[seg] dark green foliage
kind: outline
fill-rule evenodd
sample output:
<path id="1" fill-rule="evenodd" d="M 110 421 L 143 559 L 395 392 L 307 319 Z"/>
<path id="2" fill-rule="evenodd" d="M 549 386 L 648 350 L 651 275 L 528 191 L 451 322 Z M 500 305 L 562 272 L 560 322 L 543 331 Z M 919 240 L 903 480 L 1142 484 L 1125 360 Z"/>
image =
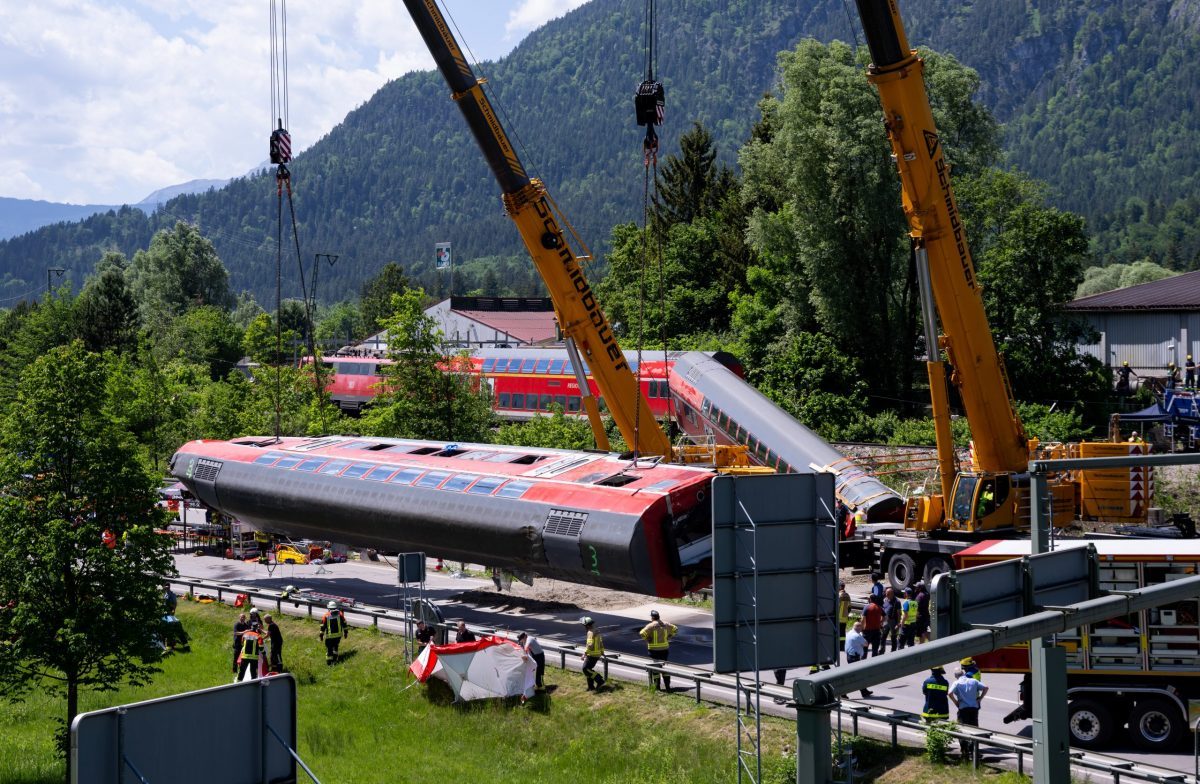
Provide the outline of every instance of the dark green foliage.
<path id="1" fill-rule="evenodd" d="M 66 692 L 65 728 L 77 712 L 79 689 L 111 689 L 123 682 L 143 683 L 154 673 L 160 650 L 155 639 L 163 610 L 160 575 L 174 574 L 168 540 L 154 532 L 162 516 L 156 505 L 155 480 L 138 463 L 130 434 L 115 424 L 106 412 L 106 367 L 98 355 L 88 353 L 78 341 L 49 351 L 24 370 L 16 402 L 0 430 L 0 482 L 7 490 L 0 499 L 0 651 L 4 693 L 13 698 L 31 687 Z M 104 546 L 105 531 L 113 538 L 113 548 Z"/>
<path id="2" fill-rule="evenodd" d="M 242 345 L 243 333 L 233 322 L 228 312 L 212 306 L 205 306 L 187 311 L 170 322 L 154 346 L 154 353 L 160 363 L 176 358 L 206 366 L 213 381 L 225 377 L 231 372 L 242 355 Z"/>
<path id="3" fill-rule="evenodd" d="M 128 262 L 121 253 L 109 252 L 97 263 L 94 274 L 84 285 L 77 304 L 80 336 L 88 350 L 95 352 L 111 350 L 121 353 L 136 350 L 139 324 L 136 301 L 129 286 L 125 273 Z"/>
<path id="4" fill-rule="evenodd" d="M 379 273 L 364 283 L 360 294 L 360 317 L 367 334 L 360 337 L 374 334 L 382 328 L 383 322 L 394 314 L 392 295 L 404 294 L 410 287 L 410 283 L 401 266 L 394 262 L 388 262 Z"/>
<path id="5" fill-rule="evenodd" d="M 565 416 L 560 407 L 555 407 L 555 411 L 549 416 L 536 416 L 527 422 L 519 423 L 506 423 L 499 428 L 494 439 L 497 444 L 567 449 L 590 449 L 596 447 L 590 426 L 586 420 L 575 417 L 569 418 Z"/>
<path id="6" fill-rule="evenodd" d="M 424 314 L 422 307 L 423 292 L 417 289 L 394 295 L 392 301 L 393 315 L 384 321 L 388 334 L 388 355 L 392 362 L 383 368 L 382 390 L 362 419 L 363 431 L 375 435 L 450 441 L 488 442 L 493 417 L 489 391 L 479 386 L 478 379 L 471 375 L 463 357 L 444 358 L 441 346 L 443 337 L 434 319 Z"/>
<path id="7" fill-rule="evenodd" d="M 147 250 L 136 252 L 128 270 L 131 288 L 140 305 L 143 324 L 152 331 L 163 329 L 174 318 L 193 308 L 211 306 L 227 309 L 233 306 L 234 299 L 230 289 L 228 272 L 209 240 L 204 237 L 195 226 L 180 221 L 171 230 L 162 230 L 155 235 Z"/>

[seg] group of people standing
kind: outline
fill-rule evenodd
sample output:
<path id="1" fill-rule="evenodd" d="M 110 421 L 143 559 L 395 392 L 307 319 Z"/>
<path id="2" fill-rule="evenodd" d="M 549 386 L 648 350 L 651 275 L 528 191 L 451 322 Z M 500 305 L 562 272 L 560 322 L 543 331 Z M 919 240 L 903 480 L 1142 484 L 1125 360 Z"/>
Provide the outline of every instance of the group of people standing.
<path id="1" fill-rule="evenodd" d="M 248 614 L 244 612 L 240 614 L 233 627 L 233 661 L 232 670 L 235 674 L 235 682 L 250 678 L 258 678 L 260 674 L 283 672 L 282 654 L 283 642 L 282 632 L 270 615 L 260 615 L 258 608 L 251 608 Z"/>
<path id="2" fill-rule="evenodd" d="M 873 573 L 871 590 L 860 618 L 851 622 L 853 615 L 850 596 L 843 582 L 839 584 L 838 608 L 839 616 L 839 633 L 849 657 L 852 636 L 861 636 L 862 640 L 855 639 L 853 646 L 859 659 L 881 655 L 889 648 L 894 651 L 928 640 L 930 623 L 929 594 L 923 580 L 906 589 L 901 598 L 892 587 L 883 587 L 879 573 Z"/>
<path id="3" fill-rule="evenodd" d="M 953 684 L 946 680 L 944 666 L 934 666 L 929 677 L 921 684 L 925 701 L 921 717 L 928 723 L 950 720 L 949 703 L 953 702 L 957 709 L 957 720 L 960 725 L 978 726 L 981 703 L 989 688 L 982 683 L 981 671 L 971 657 L 960 660 Z M 959 743 L 963 757 L 969 756 L 973 750 L 973 742 L 961 737 Z"/>

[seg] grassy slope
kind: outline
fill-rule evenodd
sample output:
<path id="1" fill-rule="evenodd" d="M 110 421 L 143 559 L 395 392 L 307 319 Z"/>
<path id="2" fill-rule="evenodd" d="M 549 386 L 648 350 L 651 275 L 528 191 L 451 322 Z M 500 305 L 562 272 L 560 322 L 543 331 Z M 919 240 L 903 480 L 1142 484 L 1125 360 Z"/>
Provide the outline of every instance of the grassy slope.
<path id="1" fill-rule="evenodd" d="M 399 781 L 415 766 L 424 766 L 436 780 L 467 780 L 485 772 L 491 782 L 569 781 L 612 782 L 726 782 L 734 778 L 734 716 L 729 710 L 698 707 L 689 697 L 654 695 L 637 685 L 619 683 L 613 691 L 596 696 L 584 692 L 582 675 L 549 668 L 546 678 L 554 693 L 522 707 L 488 703 L 462 707 L 445 704 L 445 693 L 419 685 L 405 691 L 410 682 L 399 639 L 356 629 L 342 650 L 351 654 L 340 666 L 326 667 L 314 622 L 284 617 L 285 659 L 299 683 L 298 751 L 324 784 Z M 178 613 L 192 637 L 192 651 L 168 656 L 153 686 L 85 696 L 83 711 L 229 682 L 229 635 L 234 615 L 229 607 L 181 603 Z M 62 765 L 53 753 L 51 736 L 65 703 L 37 693 L 20 705 L 0 704 L 0 782 L 28 784 L 62 781 Z M 774 765 L 794 731 L 789 723 L 774 721 L 764 728 L 772 738 L 768 752 Z M 181 749 L 186 748 L 185 730 L 181 728 Z"/>
<path id="2" fill-rule="evenodd" d="M 697 706 L 689 695 L 659 696 L 633 684 L 617 684 L 614 690 L 597 696 L 584 692 L 582 675 L 549 667 L 545 678 L 554 692 L 523 707 L 494 703 L 448 704 L 448 691 L 411 684 L 399 639 L 358 629 L 343 646 L 344 663 L 331 668 L 324 665 L 324 650 L 316 638 L 316 622 L 284 616 L 285 658 L 299 684 L 298 751 L 324 784 L 473 779 L 486 772 L 489 782 L 521 784 L 568 781 L 629 784 L 726 782 L 734 780 L 734 716 L 730 709 Z M 152 686 L 83 695 L 82 709 L 86 711 L 229 682 L 229 643 L 234 611 L 222 605 L 197 605 L 184 602 L 178 612 L 193 640 L 190 652 L 169 655 Z M 38 693 L 16 706 L 0 701 L 0 784 L 55 784 L 62 781 L 63 767 L 52 749 L 52 735 L 64 701 Z M 912 752 L 897 756 L 878 743 L 871 767 L 892 767 L 880 780 L 895 784 L 977 781 L 1017 782 L 1017 776 L 974 776 L 965 768 L 929 766 Z M 793 763 L 780 752 L 794 745 L 794 724 L 769 718 L 764 723 L 764 783 L 777 784 L 794 780 Z M 180 728 L 180 751 L 187 755 L 186 728 Z"/>

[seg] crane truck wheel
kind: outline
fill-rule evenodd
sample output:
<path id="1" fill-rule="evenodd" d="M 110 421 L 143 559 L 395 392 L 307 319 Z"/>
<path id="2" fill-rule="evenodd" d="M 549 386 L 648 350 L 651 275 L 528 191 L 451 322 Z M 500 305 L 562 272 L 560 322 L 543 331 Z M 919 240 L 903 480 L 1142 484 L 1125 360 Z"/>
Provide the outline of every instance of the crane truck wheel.
<path id="1" fill-rule="evenodd" d="M 938 556 L 933 556 L 928 559 L 924 566 L 923 573 L 923 579 L 927 587 L 931 587 L 933 580 L 937 575 L 950 572 L 952 568 L 951 564 L 944 557 Z"/>
<path id="2" fill-rule="evenodd" d="M 901 592 L 917 581 L 917 569 L 913 558 L 905 553 L 897 553 L 892 555 L 888 563 L 888 576 L 890 584 L 897 592 Z"/>
<path id="3" fill-rule="evenodd" d="M 1154 752 L 1164 752 L 1174 747 L 1179 741 L 1183 733 L 1183 719 L 1177 706 L 1164 699 L 1153 697 L 1137 701 L 1129 716 L 1129 733 L 1134 744 L 1144 750 Z"/>
<path id="4" fill-rule="evenodd" d="M 1102 703 L 1085 699 L 1070 702 L 1068 709 L 1069 717 L 1068 721 L 1071 740 L 1071 745 L 1088 749 L 1102 748 L 1108 742 L 1113 730 L 1113 720 L 1111 711 Z"/>

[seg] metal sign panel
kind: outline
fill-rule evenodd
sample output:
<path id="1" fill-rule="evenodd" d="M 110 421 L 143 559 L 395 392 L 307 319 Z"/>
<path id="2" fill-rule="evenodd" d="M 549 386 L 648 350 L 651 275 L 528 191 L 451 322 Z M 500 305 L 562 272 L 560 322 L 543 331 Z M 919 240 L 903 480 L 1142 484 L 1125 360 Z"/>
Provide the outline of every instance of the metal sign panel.
<path id="1" fill-rule="evenodd" d="M 713 483 L 714 635 L 714 669 L 719 672 L 788 668 L 836 661 L 838 650 L 836 614 L 837 575 L 836 530 L 833 519 L 834 475 L 822 473 L 717 477 Z"/>
<path id="2" fill-rule="evenodd" d="M 291 675 L 285 674 L 77 715 L 71 726 L 72 784 L 131 784 L 138 781 L 207 784 L 218 781 L 228 784 L 257 784 L 266 781 L 288 784 L 296 781 L 296 764 L 286 748 L 273 736 L 271 729 L 293 750 L 296 746 L 296 684 Z M 179 745 L 180 727 L 187 727 L 187 751 Z"/>
<path id="3" fill-rule="evenodd" d="M 948 636 L 978 626 L 992 625 L 1037 612 L 1044 608 L 1070 605 L 1099 596 L 1095 562 L 1095 548 L 1090 546 L 1062 549 L 1037 555 L 1021 557 L 939 575 L 933 581 L 931 587 L 931 632 L 934 639 Z"/>
<path id="4" fill-rule="evenodd" d="M 416 583 L 425 583 L 426 556 L 424 552 L 416 552 L 414 553 L 400 553 L 397 558 L 398 564 L 398 580 L 400 585 L 406 585 Z"/>

